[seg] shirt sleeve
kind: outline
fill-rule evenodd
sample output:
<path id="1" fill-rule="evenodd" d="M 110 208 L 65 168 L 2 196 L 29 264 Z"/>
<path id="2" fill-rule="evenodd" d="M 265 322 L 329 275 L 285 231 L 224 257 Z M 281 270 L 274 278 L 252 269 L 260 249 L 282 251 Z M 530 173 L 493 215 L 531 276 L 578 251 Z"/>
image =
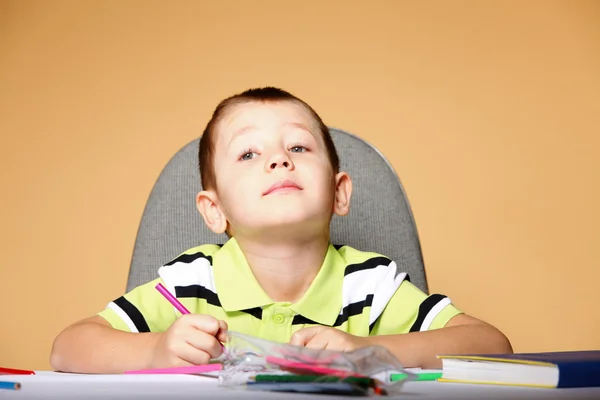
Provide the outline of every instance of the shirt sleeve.
<path id="1" fill-rule="evenodd" d="M 139 286 L 122 296 L 109 303 L 105 309 L 97 314 L 109 322 L 114 329 L 131 332 L 164 332 L 176 320 L 177 316 L 175 309 L 154 287 L 163 280 L 159 278 L 147 283 Z"/>
<path id="2" fill-rule="evenodd" d="M 438 329 L 443 327 L 455 316 L 462 313 L 452 303 L 449 297 L 439 294 L 428 295 L 405 279 L 400 285 L 381 315 L 375 323 L 370 333 L 371 336 L 380 335 L 398 334 Z"/>

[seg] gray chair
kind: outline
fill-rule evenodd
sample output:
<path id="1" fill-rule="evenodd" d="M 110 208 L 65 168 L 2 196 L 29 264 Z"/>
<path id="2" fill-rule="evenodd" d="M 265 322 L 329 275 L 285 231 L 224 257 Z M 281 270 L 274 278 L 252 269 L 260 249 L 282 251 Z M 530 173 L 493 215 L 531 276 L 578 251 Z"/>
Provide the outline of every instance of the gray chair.
<path id="1" fill-rule="evenodd" d="M 363 140 L 351 134 L 338 129 L 330 128 L 331 133 L 340 157 L 341 169 L 349 173 L 353 181 L 353 194 L 350 213 L 345 217 L 333 217 L 331 229 L 331 243 L 336 244 L 346 244 L 358 249 L 380 253 L 396 261 L 400 269 L 408 273 L 412 283 L 427 293 L 428 291 L 419 238 L 412 212 L 400 180 L 389 163 L 379 151 Z M 189 248 L 202 244 L 213 243 L 224 243 L 228 238 L 224 235 L 216 235 L 206 227 L 195 205 L 195 196 L 201 189 L 197 158 L 199 140 L 194 140 L 177 152 L 168 163 L 160 175 L 151 192 L 142 217 L 136 240 L 127 283 L 127 291 L 157 278 L 157 269 Z"/>

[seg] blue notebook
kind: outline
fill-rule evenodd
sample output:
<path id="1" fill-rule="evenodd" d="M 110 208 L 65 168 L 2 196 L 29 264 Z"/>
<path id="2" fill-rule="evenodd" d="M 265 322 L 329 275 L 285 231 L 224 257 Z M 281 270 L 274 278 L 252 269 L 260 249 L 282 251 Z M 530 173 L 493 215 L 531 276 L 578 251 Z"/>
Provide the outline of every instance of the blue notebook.
<path id="1" fill-rule="evenodd" d="M 583 351 L 549 352 L 545 353 L 523 353 L 500 355 L 439 355 L 438 358 L 442 360 L 442 376 L 438 381 L 489 384 L 520 386 L 528 386 L 552 388 L 600 387 L 600 350 Z"/>

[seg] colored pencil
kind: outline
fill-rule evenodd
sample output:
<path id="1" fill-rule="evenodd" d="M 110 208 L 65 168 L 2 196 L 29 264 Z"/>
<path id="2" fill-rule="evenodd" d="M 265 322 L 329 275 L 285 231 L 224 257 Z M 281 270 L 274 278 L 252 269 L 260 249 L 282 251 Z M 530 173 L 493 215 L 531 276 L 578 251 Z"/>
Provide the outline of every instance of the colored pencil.
<path id="1" fill-rule="evenodd" d="M 1 381 L 0 382 L 0 389 L 16 390 L 20 390 L 21 386 L 21 384 L 17 382 Z"/>
<path id="2" fill-rule="evenodd" d="M 416 377 L 415 381 L 433 381 L 438 379 L 442 377 L 442 372 L 432 372 L 420 373 L 416 372 L 418 373 L 413 373 Z M 406 379 L 409 376 L 406 374 L 398 373 L 396 374 L 391 374 L 390 379 L 392 382 Z"/>
<path id="3" fill-rule="evenodd" d="M 366 396 L 369 395 L 368 388 L 347 382 L 248 382 L 246 388 L 253 390 L 260 390 L 276 392 L 285 392 L 306 393 L 325 394 L 355 396 Z"/>
<path id="4" fill-rule="evenodd" d="M 283 374 L 257 374 L 254 378 L 254 382 L 347 382 L 367 386 L 374 386 L 375 382 L 374 379 L 367 377 L 357 377 L 351 376 L 347 377 L 343 377 L 327 375 L 305 375 Z"/>
<path id="5" fill-rule="evenodd" d="M 282 369 L 299 373 L 317 375 L 331 375 L 341 377 L 346 377 L 350 376 L 359 377 L 364 377 L 364 375 L 348 371 L 315 365 L 284 359 L 272 356 L 266 356 L 265 359 L 267 363 L 279 366 Z"/>
<path id="6" fill-rule="evenodd" d="M 16 369 L 10 368 L 0 367 L 0 375 L 34 375 L 35 373 L 34 371 L 30 370 Z"/>
<path id="7" fill-rule="evenodd" d="M 184 315 L 186 314 L 190 314 L 190 311 L 180 302 L 166 289 L 162 283 L 158 283 L 155 288 L 182 314 Z M 225 348 L 223 344 L 221 342 L 221 347 L 223 351 Z"/>
<path id="8" fill-rule="evenodd" d="M 126 371 L 125 374 L 200 374 L 212 372 L 221 371 L 223 368 L 222 364 L 214 363 L 215 364 L 210 364 L 190 366 L 178 367 L 165 368 L 147 369 Z"/>
<path id="9" fill-rule="evenodd" d="M 160 283 L 156 284 L 156 288 L 174 307 L 182 314 L 190 314 L 189 310 L 180 302 Z"/>

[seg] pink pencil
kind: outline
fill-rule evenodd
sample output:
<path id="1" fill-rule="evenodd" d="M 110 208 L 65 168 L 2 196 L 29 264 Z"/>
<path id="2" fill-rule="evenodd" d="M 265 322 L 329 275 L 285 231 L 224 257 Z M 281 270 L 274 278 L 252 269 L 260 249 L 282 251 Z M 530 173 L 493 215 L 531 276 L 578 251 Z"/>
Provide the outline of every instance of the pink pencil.
<path id="1" fill-rule="evenodd" d="M 170 293 L 162 284 L 163 283 L 159 283 L 156 285 L 156 289 L 175 307 L 181 314 L 190 314 L 189 310 Z"/>
<path id="2" fill-rule="evenodd" d="M 364 375 L 358 374 L 353 372 L 314 365 L 279 358 L 271 356 L 266 356 L 267 363 L 273 364 L 278 366 L 284 369 L 288 369 L 297 371 L 301 371 L 305 373 L 311 373 L 319 375 L 331 375 L 343 377 L 353 376 L 354 377 L 364 377 Z"/>
<path id="3" fill-rule="evenodd" d="M 212 372 L 221 371 L 223 368 L 222 364 L 204 364 L 206 365 L 187 366 L 181 367 L 164 368 L 150 369 L 134 370 L 123 372 L 126 374 L 200 374 Z"/>
<path id="4" fill-rule="evenodd" d="M 156 285 L 156 289 L 175 307 L 181 314 L 190 314 L 189 310 L 170 293 L 162 284 L 163 283 L 159 283 Z M 221 342 L 221 348 L 224 349 L 224 346 Z"/>

